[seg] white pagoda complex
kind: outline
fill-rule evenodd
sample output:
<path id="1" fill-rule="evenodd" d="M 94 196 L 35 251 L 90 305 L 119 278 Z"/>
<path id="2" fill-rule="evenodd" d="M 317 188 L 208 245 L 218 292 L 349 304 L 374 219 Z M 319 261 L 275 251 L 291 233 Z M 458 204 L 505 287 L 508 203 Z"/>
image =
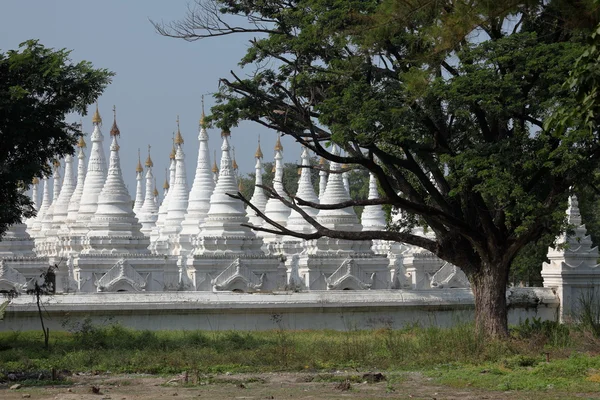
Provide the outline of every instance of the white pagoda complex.
<path id="1" fill-rule="evenodd" d="M 74 155 L 65 157 L 63 176 L 57 161 L 52 178 L 34 182 L 33 201 L 38 212 L 37 217 L 11 227 L 0 243 L 0 290 L 23 290 L 50 264 L 59 266 L 56 277 L 56 292 L 132 292 L 139 291 L 270 292 L 282 290 L 371 290 L 410 287 L 414 289 L 442 287 L 468 286 L 455 269 L 414 246 L 399 246 L 381 241 L 351 241 L 323 237 L 308 241 L 287 235 L 258 231 L 251 228 L 275 229 L 236 196 L 239 190 L 229 130 L 222 131 L 220 159 L 210 157 L 208 132 L 203 109 L 199 125 L 196 167 L 189 188 L 185 159 L 185 142 L 177 121 L 163 201 L 159 205 L 150 147 L 144 164 L 139 153 L 135 171 L 136 185 L 133 199 L 124 182 L 120 158 L 120 131 L 115 114 L 110 133 L 109 159 L 107 164 L 101 118 L 97 105 L 92 120 L 91 146 L 86 165 L 86 141 L 81 136 Z M 311 166 L 309 149 L 303 148 L 298 173 L 298 190 L 292 198 L 284 190 L 283 146 L 278 136 L 274 149 L 274 176 L 272 187 L 277 195 L 291 202 L 301 199 L 312 204 L 335 204 L 350 200 L 347 169 L 335 162 L 327 163 L 322 158 L 316 167 Z M 255 187 L 250 201 L 260 212 L 280 226 L 304 234 L 315 232 L 315 227 L 298 212 L 263 190 L 263 154 L 259 140 L 255 156 Z M 360 222 L 352 207 L 328 210 L 302 205 L 301 209 L 318 223 L 328 228 L 354 232 L 386 229 L 386 218 L 381 206 L 366 206 Z M 370 175 L 369 198 L 378 198 L 376 178 Z M 311 180 L 311 168 L 319 169 L 318 191 Z M 334 145 L 332 152 L 339 155 L 340 149 Z M 422 283 L 410 280 L 426 278 Z"/>

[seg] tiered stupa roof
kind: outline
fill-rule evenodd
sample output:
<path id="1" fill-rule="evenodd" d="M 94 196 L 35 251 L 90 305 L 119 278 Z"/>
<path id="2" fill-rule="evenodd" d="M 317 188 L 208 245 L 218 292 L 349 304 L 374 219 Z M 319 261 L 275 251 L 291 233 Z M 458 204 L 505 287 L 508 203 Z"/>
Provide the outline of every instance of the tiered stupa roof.
<path id="1" fill-rule="evenodd" d="M 319 167 L 321 168 L 319 172 L 319 199 L 322 199 L 325 193 L 326 188 L 327 184 L 328 174 L 326 170 L 327 166 L 326 161 L 323 157 L 321 157 L 319 163 Z"/>
<path id="2" fill-rule="evenodd" d="M 255 165 L 255 185 L 253 195 L 249 201 L 263 213 L 268 200 L 265 194 L 263 188 L 258 186 L 263 184 L 262 177 L 263 170 L 262 165 L 263 152 L 262 152 L 260 144 L 260 137 L 259 137 L 257 149 L 255 153 L 256 164 Z M 264 221 L 261 217 L 256 214 L 256 212 L 249 207 L 246 208 L 250 224 L 257 226 L 261 226 Z"/>
<path id="3" fill-rule="evenodd" d="M 92 119 L 94 127 L 91 137 L 92 144 L 79 208 L 76 221 L 72 226 L 72 235 L 79 236 L 85 236 L 88 231 L 88 223 L 95 214 L 98 207 L 98 197 L 104 186 L 107 176 L 106 158 L 103 147 L 103 142 L 104 138 L 100 128 L 102 120 L 98 111 L 98 107 L 96 104 L 96 110 Z"/>
<path id="4" fill-rule="evenodd" d="M 309 202 L 318 203 L 319 200 L 314 190 L 311 178 L 310 159 L 309 153 L 307 148 L 304 148 L 301 155 L 302 165 L 307 168 L 301 168 L 299 182 L 296 197 Z M 314 227 L 308 222 L 296 211 L 292 209 L 287 226 L 290 230 L 298 232 L 314 232 Z M 318 211 L 317 209 L 307 206 L 300 207 L 310 216 L 316 218 Z"/>
<path id="5" fill-rule="evenodd" d="M 158 215 L 158 206 L 154 198 L 158 196 L 158 192 L 155 186 L 152 170 L 153 164 L 150 154 L 150 145 L 148 151 L 148 156 L 145 162 L 145 165 L 147 169 L 146 176 L 145 175 L 146 180 L 145 197 L 143 205 L 138 215 L 139 222 L 142 224 L 141 233 L 148 237 L 151 235 L 152 230 L 155 226 Z"/>
<path id="6" fill-rule="evenodd" d="M 381 205 L 369 205 L 364 207 L 361 222 L 364 230 L 385 230 L 386 226 L 387 226 L 385 214 Z M 379 199 L 379 196 L 376 178 L 374 174 L 370 172 L 369 181 L 369 190 L 368 199 L 372 200 Z"/>
<path id="7" fill-rule="evenodd" d="M 120 164 L 119 149 L 117 138 L 120 134 L 116 121 L 116 111 L 115 118 L 110 133 L 112 138 L 109 169 L 106 181 L 102 190 L 98 196 L 98 203 L 97 210 L 89 224 L 88 239 L 112 237 L 140 240 L 143 236 L 140 231 L 141 226 L 132 210 L 132 200 L 123 180 Z M 92 253 L 98 251 L 102 252 L 108 250 L 112 252 L 122 250 L 144 253 L 148 244 L 143 242 L 138 246 L 102 240 L 90 240 L 86 252 Z"/>
<path id="8" fill-rule="evenodd" d="M 264 213 L 267 217 L 283 226 L 287 226 L 287 221 L 290 215 L 291 209 L 278 199 L 272 197 L 267 200 Z M 275 147 L 275 166 L 275 175 L 273 179 L 272 186 L 275 192 L 280 196 L 284 198 L 289 199 L 285 192 L 283 184 L 283 147 L 281 143 L 280 136 L 278 136 Z M 264 220 L 262 226 L 266 228 L 274 228 Z M 261 233 L 262 236 L 266 237 L 273 236 L 269 234 Z"/>
<path id="9" fill-rule="evenodd" d="M 331 229 L 349 231 L 360 231 L 362 227 L 352 207 L 328 210 L 324 209 L 319 210 L 317 217 L 318 222 L 324 226 Z M 330 162 L 330 172 L 325 192 L 320 199 L 320 204 L 337 204 L 351 200 L 351 199 L 343 184 L 343 180 L 340 171 L 340 164 L 335 162 Z M 339 150 L 335 144 L 332 153 L 338 156 Z"/>
<path id="10" fill-rule="evenodd" d="M 86 173 L 84 148 L 86 147 L 85 140 L 81 136 L 77 146 L 78 148 L 78 159 L 77 178 L 77 182 L 68 206 L 68 212 L 66 220 L 66 226 L 70 228 L 76 222 L 84 187 Z"/>
<path id="11" fill-rule="evenodd" d="M 71 155 L 67 155 L 65 158 L 65 173 L 61 190 L 55 205 L 54 207 L 53 224 L 53 229 L 60 230 L 65 225 L 67 218 L 69 205 L 75 189 L 74 173 L 73 168 L 73 159 Z"/>
<path id="12" fill-rule="evenodd" d="M 138 162 L 136 168 L 136 194 L 134 206 L 133 210 L 137 217 L 139 212 L 143 205 L 144 199 L 144 194 L 142 182 L 143 178 L 143 168 L 141 162 L 140 154 L 140 150 L 138 147 Z"/>
<path id="13" fill-rule="evenodd" d="M 211 168 L 208 140 L 209 139 L 206 128 L 204 109 L 200 121 L 200 128 L 198 137 L 199 145 L 199 149 L 197 163 L 194 180 L 189 195 L 187 212 L 184 220 L 182 224 L 182 235 L 197 235 L 200 231 L 200 226 L 206 218 L 210 207 L 210 198 L 214 189 L 215 185 Z"/>
<path id="14" fill-rule="evenodd" d="M 254 233 L 248 228 L 240 225 L 248 223 L 243 202 L 228 195 L 237 193 L 238 187 L 235 175 L 233 172 L 232 162 L 230 154 L 229 131 L 224 130 L 222 134 L 223 141 L 221 146 L 222 154 L 220 162 L 220 171 L 217 184 L 211 196 L 209 212 L 201 231 L 200 236 L 205 237 L 240 237 L 255 238 Z"/>
<path id="15" fill-rule="evenodd" d="M 164 225 L 164 233 L 167 235 L 176 234 L 181 231 L 182 225 L 188 205 L 188 190 L 185 163 L 185 155 L 182 148 L 184 141 L 179 128 L 179 118 L 177 118 L 177 133 L 175 138 L 176 152 L 175 158 L 176 166 L 176 171 L 174 179 L 171 183 L 169 191 L 169 202 Z"/>

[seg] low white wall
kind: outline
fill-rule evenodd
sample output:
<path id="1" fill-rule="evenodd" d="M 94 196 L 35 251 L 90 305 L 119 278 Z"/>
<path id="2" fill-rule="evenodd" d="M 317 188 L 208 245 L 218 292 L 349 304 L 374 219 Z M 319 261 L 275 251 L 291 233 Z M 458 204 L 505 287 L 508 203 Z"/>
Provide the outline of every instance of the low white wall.
<path id="1" fill-rule="evenodd" d="M 107 293 L 55 295 L 44 300 L 46 322 L 51 330 L 66 330 L 69 326 L 89 317 L 97 325 L 119 323 L 123 326 L 137 329 L 160 330 L 266 330 L 278 328 L 275 315 L 281 316 L 281 326 L 288 329 L 322 329 L 345 330 L 387 327 L 397 328 L 412 324 L 447 326 L 472 319 L 474 306 L 473 295 L 469 289 L 443 289 L 439 290 L 317 291 L 302 293 L 291 293 L 287 292 L 262 294 L 187 292 Z M 559 300 L 554 291 L 546 288 L 515 288 L 507 292 L 509 304 L 509 323 L 515 324 L 527 318 L 535 317 L 544 320 L 556 320 Z M 4 321 L 0 321 L 0 331 L 41 329 L 33 296 L 23 295 L 12 301 L 7 309 Z"/>

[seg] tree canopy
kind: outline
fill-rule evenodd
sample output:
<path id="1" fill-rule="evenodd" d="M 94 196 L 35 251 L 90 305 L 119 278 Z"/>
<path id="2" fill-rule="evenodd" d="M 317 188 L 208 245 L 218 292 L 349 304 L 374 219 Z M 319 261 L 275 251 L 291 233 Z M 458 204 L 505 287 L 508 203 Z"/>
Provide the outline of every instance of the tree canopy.
<path id="1" fill-rule="evenodd" d="M 298 198 L 280 200 L 297 209 L 317 230 L 312 235 L 282 230 L 284 234 L 310 239 L 327 236 L 343 239 L 381 239 L 399 241 L 423 247 L 461 268 L 470 279 L 475 296 L 476 325 L 490 335 L 505 335 L 507 331 L 506 287 L 511 263 L 525 246 L 564 228 L 566 202 L 571 186 L 584 185 L 597 166 L 600 150 L 595 130 L 577 129 L 577 115 L 564 130 L 543 124 L 560 107 L 572 107 L 577 101 L 572 89 L 564 84 L 577 58 L 582 54 L 585 38 L 598 19 L 593 2 L 561 0 L 518 1 L 414 0 L 197 0 L 185 20 L 156 26 L 160 33 L 189 41 L 243 32 L 254 36 L 241 64 L 253 72 L 222 79 L 211 121 L 226 128 L 247 119 L 291 136 L 318 155 L 335 162 L 361 166 L 375 174 L 383 194 L 379 201 L 358 200 L 336 205 L 310 204 Z M 409 216 L 390 230 L 357 232 L 331 231 L 301 211 L 298 205 L 310 205 L 318 209 L 382 203 L 402 210 Z M 410 232 L 416 220 L 424 221 L 436 235 L 435 241 Z M 346 150 L 343 157 L 331 151 L 331 142 Z"/>
<path id="2" fill-rule="evenodd" d="M 21 222 L 21 217 L 33 217 L 35 213 L 31 200 L 25 193 L 34 178 L 50 173 L 50 163 L 54 160 L 73 153 L 77 139 L 82 133 L 79 124 L 66 122 L 66 116 L 71 113 L 86 114 L 87 107 L 97 99 L 111 80 L 113 73 L 105 69 L 94 69 L 91 63 L 84 61 L 74 64 L 69 58 L 70 52 L 64 49 L 56 50 L 45 47 L 34 39 L 21 44 L 18 50 L 10 50 L 0 54 L 0 188 L 0 237 L 7 229 L 9 225 Z"/>

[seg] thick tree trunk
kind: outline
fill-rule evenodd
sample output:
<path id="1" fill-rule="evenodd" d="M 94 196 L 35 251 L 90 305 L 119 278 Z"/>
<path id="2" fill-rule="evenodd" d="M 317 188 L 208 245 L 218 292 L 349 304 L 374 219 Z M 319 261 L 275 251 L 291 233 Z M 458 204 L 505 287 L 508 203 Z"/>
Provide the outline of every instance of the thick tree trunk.
<path id="1" fill-rule="evenodd" d="M 491 337 L 506 337 L 508 332 L 506 292 L 508 277 L 508 265 L 501 264 L 484 264 L 479 272 L 474 275 L 471 280 L 472 287 L 475 298 L 475 317 L 476 327 L 479 332 Z"/>

